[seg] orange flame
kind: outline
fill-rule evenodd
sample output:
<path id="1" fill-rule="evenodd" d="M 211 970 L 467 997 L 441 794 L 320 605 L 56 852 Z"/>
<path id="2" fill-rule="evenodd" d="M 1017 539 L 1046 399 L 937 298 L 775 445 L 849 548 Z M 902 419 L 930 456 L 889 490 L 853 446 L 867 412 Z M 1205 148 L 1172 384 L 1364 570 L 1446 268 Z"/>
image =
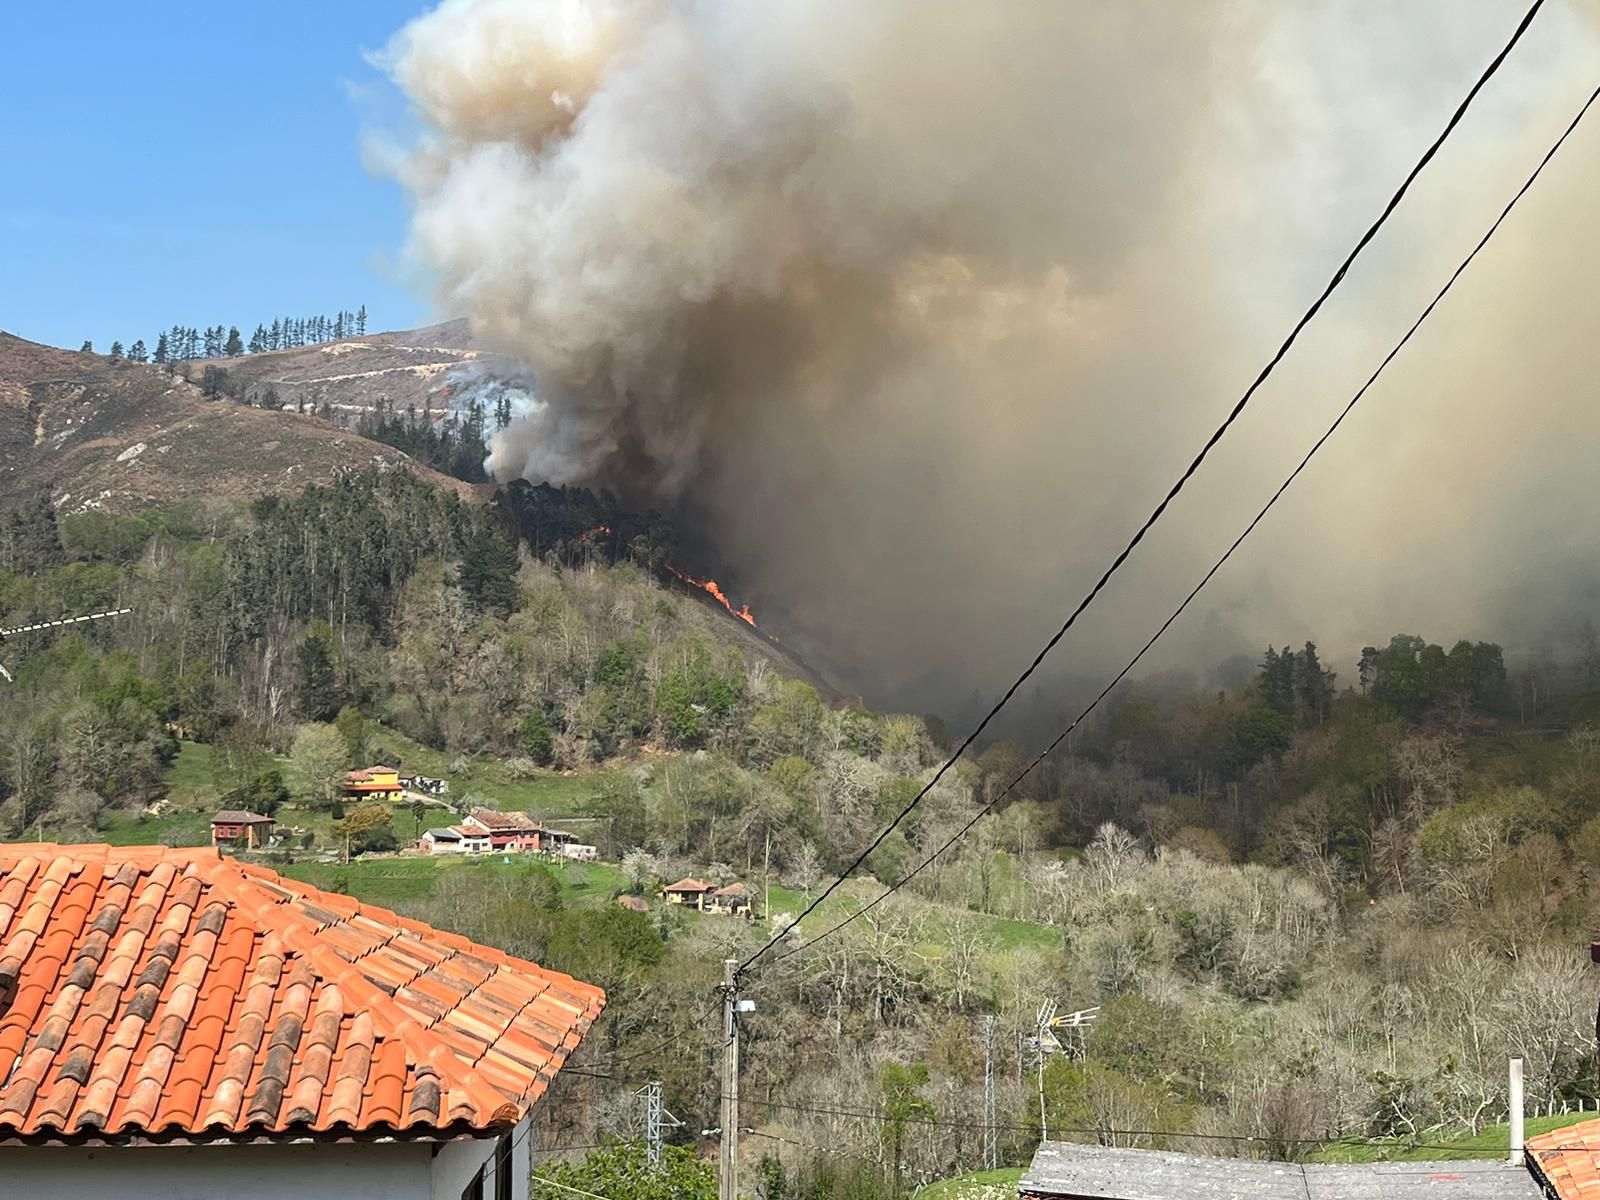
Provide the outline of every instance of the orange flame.
<path id="1" fill-rule="evenodd" d="M 714 580 L 701 580 L 682 571 L 670 564 L 666 564 L 666 569 L 680 581 L 703 590 L 717 601 L 734 616 L 746 622 L 753 627 L 757 627 L 757 623 L 748 605 L 744 604 L 736 608 Z"/>
<path id="2" fill-rule="evenodd" d="M 586 531 L 580 535 L 580 540 L 593 540 L 600 537 L 608 537 L 612 535 L 613 531 L 610 526 L 601 525 Z"/>

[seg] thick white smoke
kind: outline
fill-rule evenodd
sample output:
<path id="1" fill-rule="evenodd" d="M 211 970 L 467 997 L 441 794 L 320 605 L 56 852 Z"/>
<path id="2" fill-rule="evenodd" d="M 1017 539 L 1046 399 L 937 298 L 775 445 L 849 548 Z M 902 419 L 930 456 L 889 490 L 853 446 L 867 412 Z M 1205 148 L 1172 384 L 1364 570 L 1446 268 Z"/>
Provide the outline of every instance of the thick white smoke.
<path id="1" fill-rule="evenodd" d="M 402 174 L 416 201 L 412 251 L 439 281 L 441 307 L 470 316 L 479 338 L 532 368 L 543 406 L 495 441 L 490 465 L 498 476 L 607 484 L 641 500 L 691 504 L 721 572 L 880 699 L 897 691 L 932 701 L 991 687 L 1083 587 L 1233 397 L 1515 23 L 1516 9 L 1495 0 L 1442 0 L 1399 13 L 1374 2 L 1341 6 L 1043 0 L 974 5 L 936 0 L 447 0 L 397 36 L 385 58 L 422 127 Z M 1560 10 L 1547 16 L 1460 136 L 1470 150 L 1446 154 L 1294 364 L 1065 659 L 1077 668 L 1103 666 L 1219 545 L 1499 204 L 1600 62 L 1594 43 Z M 1436 441 L 1472 423 L 1422 404 L 1351 434 L 1343 459 L 1305 490 L 1293 537 L 1270 532 L 1187 636 L 1209 658 L 1272 638 L 1373 639 L 1405 620 L 1443 638 L 1479 617 L 1470 597 L 1439 598 L 1406 559 L 1462 537 L 1475 496 L 1415 498 L 1415 477 Z M 1425 360 L 1465 413 L 1492 412 L 1500 399 L 1449 353 Z M 1479 295 L 1472 336 L 1530 356 Z M 1431 522 L 1424 537 L 1393 526 L 1407 503 Z M 1472 548 L 1443 558 L 1478 572 L 1484 556 Z M 1455 482 L 1449 463 L 1431 464 L 1429 483 Z"/>

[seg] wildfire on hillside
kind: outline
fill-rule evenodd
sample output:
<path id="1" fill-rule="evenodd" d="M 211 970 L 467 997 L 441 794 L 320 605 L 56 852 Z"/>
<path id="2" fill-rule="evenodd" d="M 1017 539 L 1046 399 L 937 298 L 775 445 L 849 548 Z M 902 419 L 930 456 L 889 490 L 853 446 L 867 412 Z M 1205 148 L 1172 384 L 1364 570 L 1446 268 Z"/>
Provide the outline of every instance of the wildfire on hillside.
<path id="1" fill-rule="evenodd" d="M 664 568 L 682 582 L 702 590 L 712 597 L 733 615 L 746 622 L 753 627 L 757 627 L 757 623 L 748 605 L 744 604 L 736 608 L 714 580 L 702 580 L 685 573 L 668 562 Z"/>

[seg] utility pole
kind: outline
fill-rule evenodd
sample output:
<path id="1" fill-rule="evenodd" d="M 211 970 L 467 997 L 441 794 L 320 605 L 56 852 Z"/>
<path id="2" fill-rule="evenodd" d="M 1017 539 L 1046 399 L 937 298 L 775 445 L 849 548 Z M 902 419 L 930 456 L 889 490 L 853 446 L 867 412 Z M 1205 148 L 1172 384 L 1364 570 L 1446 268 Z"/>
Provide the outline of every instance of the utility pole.
<path id="1" fill-rule="evenodd" d="M 997 1019 L 994 1015 L 985 1015 L 984 1020 L 985 1064 L 983 1102 L 984 1123 L 983 1140 L 985 1170 L 992 1171 L 998 1168 L 998 1153 L 995 1102 L 995 1047 Z"/>
<path id="2" fill-rule="evenodd" d="M 652 1170 L 658 1170 L 660 1166 L 662 1142 L 662 1084 L 658 1081 L 652 1081 L 644 1086 L 637 1094 L 645 1100 L 646 1118 L 646 1143 L 648 1164 Z"/>
<path id="3" fill-rule="evenodd" d="M 721 1104 L 721 1150 L 718 1200 L 737 1200 L 737 1140 L 739 1124 L 738 1085 L 739 1076 L 738 1011 L 736 975 L 738 959 L 728 959 L 724 961 L 725 972 L 723 985 L 724 1005 Z"/>

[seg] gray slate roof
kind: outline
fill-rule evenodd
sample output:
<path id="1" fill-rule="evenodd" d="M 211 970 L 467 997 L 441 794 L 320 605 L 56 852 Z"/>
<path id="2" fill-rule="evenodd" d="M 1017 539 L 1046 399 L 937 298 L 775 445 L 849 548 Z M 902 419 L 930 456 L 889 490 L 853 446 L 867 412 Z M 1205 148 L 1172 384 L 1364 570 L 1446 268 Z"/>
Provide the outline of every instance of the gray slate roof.
<path id="1" fill-rule="evenodd" d="M 460 831 L 453 828 L 429 828 L 424 835 L 431 837 L 435 840 L 448 841 L 461 841 L 463 836 Z"/>
<path id="2" fill-rule="evenodd" d="M 242 810 L 220 810 L 211 819 L 211 824 L 242 824 L 273 823 L 272 818 Z"/>
<path id="3" fill-rule="evenodd" d="M 1022 1196 L 1077 1200 L 1429 1200 L 1543 1200 L 1543 1194 L 1526 1168 L 1508 1166 L 1504 1160 L 1351 1164 L 1295 1164 L 1050 1142 L 1041 1145 L 1019 1187 Z"/>

